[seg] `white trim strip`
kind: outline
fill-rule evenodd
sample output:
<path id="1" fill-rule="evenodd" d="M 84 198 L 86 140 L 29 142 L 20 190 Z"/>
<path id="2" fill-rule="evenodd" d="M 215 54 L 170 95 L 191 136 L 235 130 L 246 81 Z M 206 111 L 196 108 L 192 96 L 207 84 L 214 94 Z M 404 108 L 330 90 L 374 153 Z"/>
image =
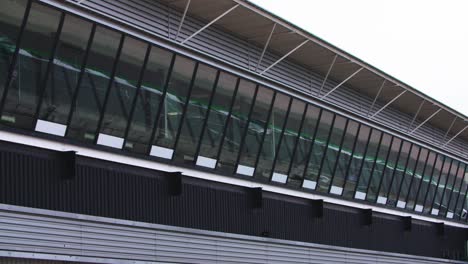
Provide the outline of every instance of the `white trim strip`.
<path id="1" fill-rule="evenodd" d="M 74 151 L 80 156 L 115 162 L 138 167 L 169 172 L 180 172 L 186 176 L 251 188 L 260 187 L 265 191 L 314 200 L 322 199 L 324 202 L 334 204 L 364 209 L 371 209 L 374 211 L 392 215 L 407 216 L 411 216 L 415 219 L 437 223 L 441 222 L 441 220 L 430 217 L 392 209 L 369 205 L 359 203 L 308 192 L 305 190 L 294 190 L 278 186 L 274 186 L 269 184 L 259 183 L 233 177 L 223 176 L 215 174 L 158 162 L 127 156 L 123 154 L 119 154 L 107 152 L 55 141 L 0 130 L 0 140 L 31 146 L 57 151 Z M 447 225 L 466 228 L 468 225 L 443 219 L 443 221 Z M 316 184 L 316 182 L 304 180 L 304 188 L 311 187 L 309 183 Z"/>
<path id="2" fill-rule="evenodd" d="M 35 130 L 39 132 L 55 135 L 64 137 L 66 132 L 67 126 L 62 124 L 57 123 L 38 119 L 36 125 Z"/>

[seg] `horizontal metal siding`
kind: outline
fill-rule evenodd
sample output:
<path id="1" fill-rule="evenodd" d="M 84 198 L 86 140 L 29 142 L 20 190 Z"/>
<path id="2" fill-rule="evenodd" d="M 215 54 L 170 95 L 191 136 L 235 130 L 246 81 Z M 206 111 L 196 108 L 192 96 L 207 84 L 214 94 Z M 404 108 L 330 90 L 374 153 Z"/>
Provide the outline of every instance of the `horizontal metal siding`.
<path id="1" fill-rule="evenodd" d="M 42 210 L 24 208 L 12 206 L 0 205 L 0 252 L 10 251 L 39 254 L 43 253 L 56 255 L 88 257 L 117 260 L 122 263 L 133 261 L 157 261 L 185 263 L 365 263 L 466 263 L 462 262 L 372 251 L 358 250 L 339 247 L 330 247 L 307 243 L 301 243 L 272 239 L 268 239 L 245 236 L 238 236 L 215 232 L 209 232 L 184 228 L 179 228 L 126 221 L 121 221 L 104 218 Z"/>
<path id="2" fill-rule="evenodd" d="M 181 13 L 156 1 L 138 0 L 130 0 L 126 1 L 118 0 L 114 1 L 104 0 L 88 0 L 82 4 L 89 8 L 125 22 L 139 27 L 166 38 L 174 39 L 180 19 Z M 262 50 L 244 40 L 237 38 L 214 27 L 209 27 L 186 43 L 188 46 L 249 70 L 253 70 Z M 291 87 L 315 96 L 323 80 L 323 77 L 313 73 L 301 66 L 293 63 L 285 59 L 267 72 L 265 76 Z M 354 90 L 348 89 L 344 86 L 336 90 L 331 96 L 327 97 L 326 101 L 365 117 L 373 99 L 365 97 Z M 382 124 L 406 133 L 413 117 L 390 107 L 381 112 L 374 120 Z M 439 145 L 446 132 L 425 124 L 419 130 L 414 133 L 415 137 L 435 145 Z M 204 25 L 204 23 L 187 16 L 179 36 L 179 40 L 189 36 Z M 468 158 L 468 144 L 462 140 L 456 138 L 444 148 L 449 151 Z M 264 69 L 280 57 L 270 52 L 266 52 L 259 70 Z M 328 91 L 338 83 L 329 79 L 322 92 Z M 377 102 L 374 110 L 384 105 Z"/>

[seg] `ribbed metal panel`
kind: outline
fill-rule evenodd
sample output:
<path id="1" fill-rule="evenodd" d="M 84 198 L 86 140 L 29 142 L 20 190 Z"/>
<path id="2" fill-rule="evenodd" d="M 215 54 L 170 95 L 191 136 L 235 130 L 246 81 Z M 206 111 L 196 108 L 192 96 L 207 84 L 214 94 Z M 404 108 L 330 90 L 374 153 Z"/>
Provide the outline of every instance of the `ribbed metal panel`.
<path id="1" fill-rule="evenodd" d="M 95 11 L 165 38 L 174 39 L 180 21 L 181 13 L 156 1 L 140 0 L 86 0 L 82 5 Z M 248 70 L 253 70 L 262 50 L 244 40 L 237 38 L 214 27 L 209 27 L 186 43 L 190 47 Z M 293 88 L 307 93 L 312 96 L 316 95 L 324 77 L 318 75 L 303 67 L 285 59 L 263 75 Z M 331 103 L 365 117 L 373 100 L 353 90 L 349 89 L 344 84 L 343 88 L 338 89 L 330 96 L 324 100 Z M 389 106 L 373 119 L 382 124 L 406 133 L 413 116 L 401 112 Z M 446 132 L 425 124 L 412 135 L 430 144 L 439 145 Z M 189 36 L 203 26 L 204 23 L 187 16 L 178 38 L 183 39 Z M 449 151 L 465 157 L 468 155 L 466 142 L 456 139 L 444 147 Z M 264 69 L 277 60 L 280 56 L 266 52 L 259 69 Z M 329 79 L 322 90 L 322 95 L 339 83 Z M 378 109 L 384 105 L 377 102 L 373 109 Z M 419 125 L 417 119 L 412 126 Z M 78 0 L 69 0 L 74 3 Z"/>
<path id="2" fill-rule="evenodd" d="M 16 256 L 34 258 L 34 253 L 46 259 L 65 260 L 83 261 L 90 257 L 97 263 L 112 262 L 127 263 L 133 261 L 190 263 L 380 263 L 467 263 L 463 262 L 387 253 L 288 241 L 275 239 L 263 238 L 151 224 L 60 212 L 5 205 L 0 205 L 0 256 L 7 256 L 9 251 L 14 251 Z"/>

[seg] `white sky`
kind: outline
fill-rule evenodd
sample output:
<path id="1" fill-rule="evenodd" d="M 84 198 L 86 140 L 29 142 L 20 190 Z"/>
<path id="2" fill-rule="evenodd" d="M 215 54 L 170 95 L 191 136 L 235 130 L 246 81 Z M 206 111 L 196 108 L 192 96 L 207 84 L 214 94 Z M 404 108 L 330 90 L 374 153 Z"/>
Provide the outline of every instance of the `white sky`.
<path id="1" fill-rule="evenodd" d="M 325 0 L 249 0 L 317 36 L 415 88 L 456 110 L 468 116 L 468 0 Z"/>

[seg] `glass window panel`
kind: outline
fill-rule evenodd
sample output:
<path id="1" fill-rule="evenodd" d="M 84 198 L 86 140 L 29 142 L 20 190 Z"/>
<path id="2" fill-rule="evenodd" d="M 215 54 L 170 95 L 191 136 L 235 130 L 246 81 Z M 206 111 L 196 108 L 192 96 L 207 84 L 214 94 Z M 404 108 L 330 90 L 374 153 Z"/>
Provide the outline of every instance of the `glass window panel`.
<path id="1" fill-rule="evenodd" d="M 343 195 L 348 198 L 354 198 L 354 192 L 357 184 L 359 173 L 363 159 L 370 136 L 371 128 L 361 124 L 357 140 L 351 160 L 347 169 L 346 181 L 344 190 Z"/>
<path id="2" fill-rule="evenodd" d="M 421 152 L 421 148 L 419 146 L 413 145 L 410 154 L 401 185 L 400 188 L 399 194 L 397 198 L 397 206 L 405 208 L 406 198 L 408 194 L 409 189 L 415 173 L 416 168 L 418 164 L 419 158 Z"/>
<path id="3" fill-rule="evenodd" d="M 430 213 L 433 214 L 438 215 L 438 214 L 440 210 L 440 206 L 443 199 L 443 197 L 444 191 L 449 179 L 449 173 L 452 167 L 453 160 L 447 157 L 446 156 L 445 160 L 439 179 L 437 187 L 435 190 L 434 196 L 431 204 Z"/>
<path id="4" fill-rule="evenodd" d="M 412 148 L 412 144 L 406 141 L 403 141 L 399 154 L 398 159 L 395 170 L 393 172 L 393 178 L 392 183 L 390 187 L 390 191 L 387 198 L 387 204 L 395 207 L 398 196 L 401 184 L 403 180 L 408 161 L 409 160 L 410 152 Z"/>
<path id="5" fill-rule="evenodd" d="M 358 132 L 359 126 L 357 122 L 350 120 L 348 123 L 346 131 L 336 167 L 335 173 L 333 178 L 333 182 L 332 186 L 338 187 L 341 192 L 345 182 L 346 174 L 348 166 L 351 160 L 352 151 L 353 151 L 354 144 L 357 138 L 356 136 Z"/>
<path id="6" fill-rule="evenodd" d="M 320 170 L 317 190 L 321 192 L 328 193 L 329 188 L 332 180 L 335 166 L 341 146 L 341 143 L 343 139 L 347 125 L 348 119 L 337 115 L 335 119 L 331 134 L 328 143 L 326 150 L 321 162 L 321 166 Z"/>
<path id="7" fill-rule="evenodd" d="M 71 15 L 66 15 L 58 44 L 56 49 L 54 62 L 50 70 L 45 89 L 39 114 L 39 119 L 45 120 L 66 125 L 70 111 L 71 105 L 85 57 L 86 49 L 91 35 L 92 25 L 91 23 L 83 20 Z"/>
<path id="8" fill-rule="evenodd" d="M 379 191 L 378 189 L 380 185 L 382 177 L 385 167 L 387 163 L 387 157 L 388 157 L 392 141 L 392 136 L 385 133 L 383 133 L 376 157 L 375 163 L 374 163 L 371 176 L 368 187 L 366 199 L 369 201 L 374 202 L 376 199 Z"/>
<path id="9" fill-rule="evenodd" d="M 212 95 L 218 71 L 204 64 L 199 64 L 198 68 L 187 109 L 179 137 L 179 142 L 177 143 L 175 155 L 174 159 L 179 162 L 184 163 L 192 163 L 195 161 L 196 149 L 200 141 L 202 130 L 202 126 L 208 112 L 209 103 Z M 213 105 L 217 109 L 221 111 L 221 108 Z"/>
<path id="10" fill-rule="evenodd" d="M 237 84 L 238 78 L 230 74 L 222 72 L 220 75 L 213 99 L 213 101 L 209 111 L 209 115 L 202 138 L 199 155 L 216 160 L 228 115 L 229 113 L 232 100 L 234 100 L 233 95 Z"/>
<path id="11" fill-rule="evenodd" d="M 432 173 L 431 179 L 428 185 L 428 189 L 423 201 L 424 203 L 423 213 L 430 213 L 437 189 L 441 176 L 443 170 L 443 166 L 445 163 L 445 156 L 438 154 L 435 161 L 434 169 Z"/>
<path id="12" fill-rule="evenodd" d="M 464 179 L 465 173 L 465 165 L 461 162 L 460 161 L 458 170 L 456 176 L 455 183 L 453 187 L 453 190 L 450 195 L 447 212 L 447 217 L 452 218 L 454 217 L 454 212 L 456 204 L 458 200 L 459 195 L 461 191 L 462 183 Z"/>
<path id="13" fill-rule="evenodd" d="M 376 202 L 383 204 L 385 204 L 387 199 L 390 188 L 393 182 L 395 169 L 397 166 L 398 157 L 402 146 L 402 140 L 393 136 L 393 141 L 390 149 L 380 185 L 380 190 Z"/>
<path id="14" fill-rule="evenodd" d="M 428 159 L 428 155 L 429 151 L 425 148 L 421 148 L 418 161 L 415 172 L 409 186 L 407 193 L 405 194 L 406 198 L 406 208 L 412 211 L 415 205 L 416 196 L 420 186 L 421 180 L 423 177 L 424 172 L 426 164 Z"/>
<path id="15" fill-rule="evenodd" d="M 364 161 L 361 165 L 360 173 L 358 173 L 359 177 L 358 184 L 356 191 L 361 193 L 365 196 L 367 191 L 373 167 L 376 160 L 377 153 L 379 149 L 379 144 L 383 133 L 373 128 L 365 154 Z M 363 196 L 355 196 L 361 198 Z"/>
<path id="16" fill-rule="evenodd" d="M 305 113 L 306 104 L 299 100 L 293 99 L 287 121 L 286 127 L 282 137 L 281 144 L 279 150 L 277 154 L 275 167 L 274 172 L 279 174 L 288 175 L 289 168 L 293 154 L 294 148 L 299 136 L 300 131 L 301 122 Z"/>
<path id="17" fill-rule="evenodd" d="M 415 205 L 414 206 L 415 209 L 420 212 L 423 208 L 424 204 L 424 200 L 428 191 L 430 182 L 431 182 L 433 173 L 434 173 L 437 154 L 433 152 L 430 152 L 428 156 L 427 163 L 424 170 L 422 179 L 420 182 L 420 186 L 418 191 L 417 192 L 417 200 Z"/>
<path id="18" fill-rule="evenodd" d="M 462 209 L 464 208 L 465 199 L 468 189 L 468 165 L 465 164 L 464 178 L 461 185 L 460 192 L 458 196 L 458 200 L 455 207 L 454 212 L 456 220 L 461 218 Z"/>
<path id="19" fill-rule="evenodd" d="M 274 93 L 272 90 L 262 87 L 260 87 L 257 95 L 255 104 L 247 130 L 243 146 L 242 147 L 239 158 L 239 165 L 246 166 L 250 168 L 254 168 L 256 158 L 258 154 L 261 144 L 262 138 L 264 134 L 269 113 L 274 100 Z"/>
<path id="20" fill-rule="evenodd" d="M 96 132 L 105 97 L 114 65 L 117 52 L 121 38 L 121 34 L 103 27 L 97 26 L 86 67 L 82 77 L 76 100 L 67 134 L 68 137 L 81 141 L 94 142 L 96 136 Z"/>
<path id="21" fill-rule="evenodd" d="M 274 159 L 277 151 L 278 143 L 281 139 L 281 136 L 284 125 L 288 116 L 288 109 L 292 99 L 288 96 L 278 93 L 277 93 L 270 117 L 264 134 L 264 138 L 259 155 L 257 165 L 255 169 L 255 177 L 260 179 L 269 180 L 271 173 Z"/>
<path id="22" fill-rule="evenodd" d="M 222 144 L 220 144 L 219 155 L 219 160 L 217 164 L 217 169 L 222 172 L 231 174 L 235 172 L 237 159 L 240 150 L 240 146 L 244 132 L 248 124 L 248 117 L 254 104 L 256 88 L 254 83 L 241 79 L 239 85 L 231 113 L 228 120 L 227 126 Z"/>
<path id="23" fill-rule="evenodd" d="M 22 22 L 25 14 L 26 5 L 28 1 L 26 0 L 11 0 L 9 1 L 2 1 L 2 7 L 0 10 L 0 96 L 3 96 L 4 87 L 14 52 L 15 52 L 17 40 Z"/>
<path id="24" fill-rule="evenodd" d="M 121 53 L 117 64 L 114 78 L 110 89 L 102 122 L 100 134 L 101 133 L 118 137 L 124 137 L 127 126 L 132 105 L 140 76 L 140 72 L 142 71 L 143 63 L 148 47 L 147 43 L 142 42 L 130 37 L 126 37 L 123 44 Z"/>
<path id="25" fill-rule="evenodd" d="M 157 128 L 154 136 L 153 145 L 159 146 L 164 148 L 173 149 L 173 144 L 175 143 L 175 139 L 181 120 L 184 108 L 189 92 L 192 79 L 195 75 L 195 61 L 181 56 L 176 56 L 173 68 L 168 85 L 165 97 L 157 122 Z"/>
<path id="26" fill-rule="evenodd" d="M 124 148 L 132 152 L 147 154 L 148 152 L 148 147 L 152 132 L 154 127 L 154 123 L 158 109 L 160 105 L 161 99 L 165 84 L 169 74 L 171 63 L 174 55 L 171 52 L 152 46 L 143 77 L 141 86 L 138 92 L 136 103 L 134 107 L 134 111 Z"/>
<path id="27" fill-rule="evenodd" d="M 297 144 L 291 163 L 288 169 L 288 185 L 294 187 L 301 187 L 303 181 L 304 171 L 308 161 L 308 153 L 310 153 L 310 148 L 312 147 L 319 120 L 321 115 L 321 110 L 318 108 L 309 104 L 307 107 L 306 115 L 304 121 Z"/>
<path id="28" fill-rule="evenodd" d="M 309 159 L 307 169 L 306 169 L 304 178 L 309 181 L 316 183 L 318 179 L 318 175 L 320 168 L 322 158 L 325 154 L 326 149 L 329 136 L 330 136 L 333 125 L 335 119 L 335 115 L 334 113 L 323 110 L 316 135 L 314 141 L 312 148 L 311 154 Z"/>
<path id="29" fill-rule="evenodd" d="M 34 118 L 36 113 L 39 97 L 41 92 L 49 62 L 49 58 L 51 57 L 61 15 L 57 10 L 33 3 L 30 12 L 22 37 L 21 45 L 13 75 L 8 90 L 1 119 L 5 124 L 21 128 L 32 129 L 35 122 Z"/>
<path id="30" fill-rule="evenodd" d="M 447 179 L 447 182 L 444 188 L 444 192 L 439 206 L 439 215 L 442 216 L 446 216 L 447 211 L 448 209 L 448 205 L 450 201 L 451 197 L 451 194 L 454 189 L 457 176 L 459 168 L 459 162 L 455 160 L 454 159 Z"/>

